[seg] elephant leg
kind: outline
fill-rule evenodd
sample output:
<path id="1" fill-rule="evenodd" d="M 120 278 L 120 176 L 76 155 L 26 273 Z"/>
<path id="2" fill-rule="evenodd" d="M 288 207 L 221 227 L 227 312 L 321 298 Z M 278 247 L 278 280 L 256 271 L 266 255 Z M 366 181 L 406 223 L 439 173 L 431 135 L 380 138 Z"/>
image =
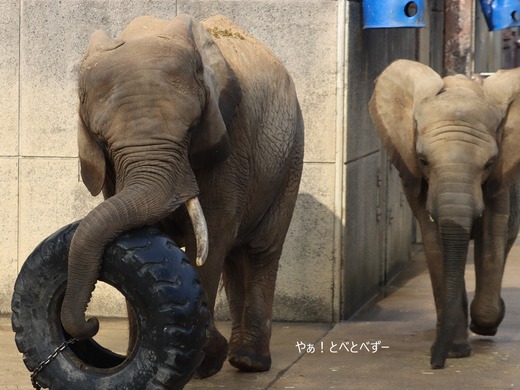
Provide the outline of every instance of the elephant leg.
<path id="1" fill-rule="evenodd" d="M 482 335 L 491 336 L 495 335 L 500 324 L 505 314 L 505 305 L 500 295 L 504 268 L 507 255 L 514 240 L 508 237 L 515 237 L 518 233 L 518 222 L 510 220 L 509 199 L 509 193 L 502 193 L 488 203 L 482 219 L 482 225 L 479 236 L 475 239 L 475 267 L 476 281 L 475 296 L 471 306 L 471 318 L 470 329 L 475 333 Z"/>
<path id="2" fill-rule="evenodd" d="M 271 332 L 272 305 L 274 297 L 275 284 L 280 250 L 273 253 L 255 253 L 249 248 L 242 247 L 233 251 L 228 257 L 224 270 L 224 278 L 226 290 L 229 300 L 232 323 L 232 332 L 229 345 L 229 362 L 235 367 L 243 371 L 251 371 L 258 372 L 270 370 L 271 362 L 269 344 Z"/>
<path id="3" fill-rule="evenodd" d="M 204 349 L 205 355 L 204 359 L 195 372 L 194 377 L 200 379 L 214 375 L 220 371 L 226 359 L 228 351 L 228 343 L 226 339 L 215 326 L 214 321 L 214 309 L 220 276 L 222 271 L 223 255 L 223 250 L 220 246 L 215 246 L 210 251 L 206 263 L 198 269 L 206 295 L 207 306 L 211 314 L 210 324 L 206 333 L 208 340 Z M 194 250 L 191 258 L 195 259 L 196 250 Z M 195 246 L 187 244 L 191 248 Z"/>
<path id="4" fill-rule="evenodd" d="M 279 261 L 283 245 L 291 219 L 297 195 L 300 170 L 296 166 L 289 176 L 285 187 L 286 191 L 280 194 L 275 200 L 261 222 L 251 234 L 252 240 L 248 243 L 233 250 L 226 260 L 224 271 L 224 281 L 230 304 L 230 309 L 232 321 L 232 332 L 229 349 L 229 362 L 235 367 L 244 371 L 265 371 L 270 369 L 271 359 L 269 345 L 271 334 L 272 308 Z"/>
<path id="5" fill-rule="evenodd" d="M 437 337 L 438 339 L 442 318 L 443 295 L 444 283 L 443 256 L 441 247 L 439 243 L 437 226 L 430 219 L 426 212 L 418 211 L 416 215 L 420 223 L 426 257 L 431 280 L 437 316 Z M 449 348 L 448 357 L 453 358 L 468 357 L 472 351 L 468 341 L 468 305 L 466 289 L 464 284 L 462 291 L 461 306 L 456 319 L 456 324 L 454 337 Z"/>
<path id="6" fill-rule="evenodd" d="M 213 318 L 206 332 L 208 339 L 208 343 L 204 349 L 205 355 L 204 359 L 195 372 L 194 378 L 201 379 L 214 375 L 220 371 L 227 356 L 228 348 L 228 343 L 226 339 L 218 330 L 215 326 Z"/>

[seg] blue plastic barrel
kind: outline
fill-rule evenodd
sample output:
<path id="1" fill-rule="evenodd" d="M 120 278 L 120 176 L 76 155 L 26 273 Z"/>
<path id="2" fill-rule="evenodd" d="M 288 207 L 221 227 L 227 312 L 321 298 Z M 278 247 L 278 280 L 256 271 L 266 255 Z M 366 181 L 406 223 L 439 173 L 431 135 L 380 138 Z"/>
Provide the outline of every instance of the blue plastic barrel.
<path id="1" fill-rule="evenodd" d="M 416 28 L 425 26 L 425 0 L 363 0 L 363 10 L 364 28 L 387 28 L 410 27 Z"/>
<path id="2" fill-rule="evenodd" d="M 492 31 L 504 29 L 512 27 L 516 27 L 520 26 L 520 0 L 480 0 L 482 8 L 489 30 Z"/>

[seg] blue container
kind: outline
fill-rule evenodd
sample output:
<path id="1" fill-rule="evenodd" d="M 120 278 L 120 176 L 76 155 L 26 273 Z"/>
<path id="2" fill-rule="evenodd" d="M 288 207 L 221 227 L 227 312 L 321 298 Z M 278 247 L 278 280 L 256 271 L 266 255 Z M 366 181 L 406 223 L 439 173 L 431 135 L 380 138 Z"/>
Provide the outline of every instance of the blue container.
<path id="1" fill-rule="evenodd" d="M 363 0 L 363 8 L 364 28 L 386 28 L 409 27 L 419 28 L 425 26 L 425 0 Z"/>
<path id="2" fill-rule="evenodd" d="M 492 31 L 504 29 L 512 27 L 516 27 L 520 26 L 520 0 L 480 0 L 482 8 L 489 30 Z"/>

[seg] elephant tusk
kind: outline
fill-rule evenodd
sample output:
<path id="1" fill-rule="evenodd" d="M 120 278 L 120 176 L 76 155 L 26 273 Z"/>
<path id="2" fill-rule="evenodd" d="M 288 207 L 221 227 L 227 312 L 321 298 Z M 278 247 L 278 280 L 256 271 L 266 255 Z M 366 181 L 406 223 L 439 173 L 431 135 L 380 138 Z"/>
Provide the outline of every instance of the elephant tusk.
<path id="1" fill-rule="evenodd" d="M 197 197 L 195 197 L 190 199 L 186 202 L 186 206 L 192 223 L 195 234 L 197 247 L 197 255 L 196 262 L 197 266 L 202 266 L 205 262 L 207 258 L 208 254 L 208 233 L 206 221 L 199 201 Z"/>
<path id="2" fill-rule="evenodd" d="M 430 212 L 429 214 L 428 212 L 430 222 L 434 223 L 435 221 L 435 220 Z"/>

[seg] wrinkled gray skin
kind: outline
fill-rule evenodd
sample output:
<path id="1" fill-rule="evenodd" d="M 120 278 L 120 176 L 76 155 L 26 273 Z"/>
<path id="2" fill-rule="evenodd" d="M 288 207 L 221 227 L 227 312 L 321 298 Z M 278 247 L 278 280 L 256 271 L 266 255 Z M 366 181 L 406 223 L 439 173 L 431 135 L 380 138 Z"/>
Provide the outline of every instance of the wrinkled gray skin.
<path id="1" fill-rule="evenodd" d="M 143 16 L 135 20 L 114 40 L 101 31 L 94 32 L 80 69 L 79 86 L 80 106 L 79 151 L 83 181 L 93 195 L 103 191 L 105 199 L 82 220 L 72 240 L 69 256 L 68 282 L 61 314 L 63 326 L 72 336 L 82 339 L 93 336 L 98 330 L 98 319 L 92 318 L 86 322 L 84 313 L 100 269 L 104 247 L 124 230 L 148 224 L 157 224 L 181 246 L 185 246 L 190 259 L 202 263 L 208 246 L 203 234 L 196 237 L 185 204 L 199 200 L 204 214 L 192 219 L 195 225 L 207 223 L 209 250 L 206 262 L 199 270 L 212 313 L 220 277 L 222 273 L 229 302 L 232 321 L 232 333 L 229 344 L 229 360 L 235 367 L 248 371 L 263 371 L 269 369 L 271 361 L 269 349 L 273 297 L 278 263 L 296 199 L 302 169 L 303 147 L 303 123 L 293 83 L 283 66 L 264 45 L 224 17 L 214 17 L 201 23 L 186 15 L 178 15 L 172 22 Z M 197 376 L 206 377 L 219 371 L 226 357 L 227 340 L 211 325 L 205 359 L 198 370 Z"/>
<path id="2" fill-rule="evenodd" d="M 503 271 L 507 255 L 518 233 L 519 223 L 519 189 L 518 171 L 520 156 L 520 69 L 499 72 L 489 77 L 480 85 L 461 75 L 447 77 L 443 79 L 427 66 L 412 61 L 400 60 L 391 64 L 378 78 L 369 107 L 372 120 L 393 164 L 399 171 L 406 196 L 413 212 L 420 224 L 431 278 L 437 313 L 437 335 L 432 348 L 431 364 L 433 368 L 443 368 L 447 357 L 466 357 L 472 352 L 468 340 L 468 309 L 464 275 L 469 240 L 473 238 L 475 242 L 476 291 L 471 307 L 471 331 L 483 335 L 494 335 L 505 314 L 505 306 L 500 294 Z"/>

